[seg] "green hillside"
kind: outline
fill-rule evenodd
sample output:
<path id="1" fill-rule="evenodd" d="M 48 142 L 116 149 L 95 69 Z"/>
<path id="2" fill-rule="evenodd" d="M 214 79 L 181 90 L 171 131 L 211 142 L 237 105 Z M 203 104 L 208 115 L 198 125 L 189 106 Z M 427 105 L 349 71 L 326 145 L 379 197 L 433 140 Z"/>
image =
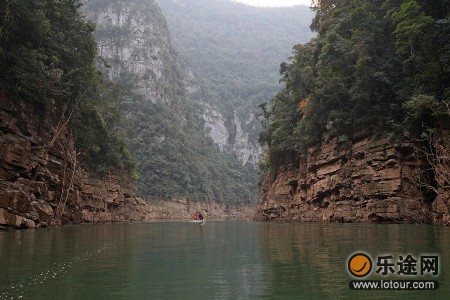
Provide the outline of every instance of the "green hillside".
<path id="1" fill-rule="evenodd" d="M 40 118 L 47 115 L 66 120 L 75 136 L 77 150 L 84 161 L 99 168 L 117 168 L 133 172 L 134 163 L 121 136 L 113 130 L 121 121 L 119 107 L 122 100 L 119 94 L 115 93 L 116 85 L 103 78 L 96 68 L 96 45 L 93 33 L 95 26 L 85 18 L 78 8 L 82 5 L 77 1 L 41 1 L 1 1 L 0 6 L 0 94 L 5 94 L 18 106 L 32 107 Z"/>
<path id="2" fill-rule="evenodd" d="M 228 118 L 236 111 L 246 120 L 257 111 L 257 105 L 272 98 L 281 87 L 278 82 L 280 62 L 287 59 L 293 45 L 309 41 L 314 34 L 308 29 L 314 14 L 307 6 L 301 6 L 286 8 L 257 8 L 226 0 L 185 0 L 181 1 L 157 0 L 167 20 L 181 64 L 186 69 L 193 71 L 195 83 L 202 88 L 191 97 L 210 104 Z M 244 125 L 244 129 L 251 137 L 250 141 L 256 143 L 260 125 L 256 120 Z"/>
<path id="3" fill-rule="evenodd" d="M 229 203 L 246 203 L 254 201 L 257 197 L 256 174 L 249 166 L 242 166 L 234 156 L 220 151 L 205 131 L 201 108 L 186 96 L 182 73 L 178 64 L 176 54 L 170 42 L 169 34 L 164 17 L 154 1 L 132 0 L 121 2 L 97 0 L 87 2 L 85 8 L 87 15 L 98 21 L 95 35 L 99 45 L 108 45 L 99 48 L 102 72 L 109 75 L 113 81 L 121 86 L 124 97 L 121 107 L 125 122 L 116 130 L 122 134 L 136 162 L 137 179 L 135 183 L 138 194 L 147 199 L 163 199 L 186 198 L 193 201 L 215 201 Z"/>
<path id="4" fill-rule="evenodd" d="M 281 72 L 284 87 L 272 102 L 263 106 L 266 121 L 266 125 L 260 137 L 261 142 L 268 147 L 268 164 L 272 170 L 283 164 L 295 162 L 307 146 L 319 143 L 323 135 L 327 133 L 343 142 L 352 139 L 354 132 L 388 137 L 401 140 L 405 134 L 411 138 L 425 139 L 431 137 L 449 121 L 450 77 L 450 3 L 443 1 L 429 1 L 415 0 L 355 1 L 351 0 L 339 1 L 318 1 L 315 9 L 317 14 L 311 26 L 318 32 L 318 37 L 307 44 L 295 46 L 292 59 L 282 65 Z"/>

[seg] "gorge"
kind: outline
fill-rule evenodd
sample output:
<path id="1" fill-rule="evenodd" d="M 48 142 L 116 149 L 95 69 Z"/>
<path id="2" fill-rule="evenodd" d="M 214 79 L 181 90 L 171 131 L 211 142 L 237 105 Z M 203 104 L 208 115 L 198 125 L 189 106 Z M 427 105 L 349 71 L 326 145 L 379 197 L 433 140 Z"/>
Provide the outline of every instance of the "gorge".
<path id="1" fill-rule="evenodd" d="M 59 3 L 41 0 L 35 3 L 7 2 L 0 4 L 0 160 L 0 228 L 31 228 L 83 223 L 145 221 L 157 218 L 189 218 L 193 211 L 201 210 L 211 217 L 242 217 L 268 221 L 449 223 L 449 86 L 449 39 L 448 4 L 441 6 L 423 1 L 388 1 L 379 7 L 370 1 L 350 2 L 316 1 L 313 12 L 306 7 L 263 9 L 223 0 L 73 1 Z M 281 62 L 281 86 L 277 69 Z"/>
<path id="2" fill-rule="evenodd" d="M 223 140 L 215 139 L 216 128 L 208 125 L 214 117 L 209 115 L 206 105 L 187 95 L 192 91 L 190 84 L 197 85 L 179 65 L 164 17 L 155 1 L 136 1 L 120 2 L 90 1 L 81 6 L 76 3 L 49 4 L 45 2 L 32 4 L 5 3 L 1 8 L 5 16 L 12 15 L 17 17 L 2 19 L 2 69 L 9 71 L 2 75 L 1 172 L 1 224 L 5 226 L 34 228 L 72 223 L 146 220 L 150 218 L 187 218 L 199 202 L 212 216 L 222 217 L 239 214 L 242 205 L 252 203 L 257 199 L 256 155 L 246 164 L 252 155 L 245 152 L 240 160 L 228 145 L 229 133 L 225 131 L 218 133 L 226 135 Z M 236 123 L 235 142 L 249 135 Z M 85 29 L 78 35 L 73 35 L 75 26 Z M 104 80 L 94 73 L 94 65 L 103 74 Z M 72 78 L 78 73 L 82 67 L 85 75 Z M 162 203 L 169 199 L 173 200 L 166 208 Z M 95 27 L 86 20 L 83 15 L 96 23 Z M 40 13 L 39 18 L 27 17 L 35 13 Z M 224 124 L 230 121 L 218 115 Z M 66 91 L 66 86 L 74 86 L 71 91 Z M 144 199 L 154 201 L 152 207 Z M 291 43 L 286 43 L 286 54 Z"/>

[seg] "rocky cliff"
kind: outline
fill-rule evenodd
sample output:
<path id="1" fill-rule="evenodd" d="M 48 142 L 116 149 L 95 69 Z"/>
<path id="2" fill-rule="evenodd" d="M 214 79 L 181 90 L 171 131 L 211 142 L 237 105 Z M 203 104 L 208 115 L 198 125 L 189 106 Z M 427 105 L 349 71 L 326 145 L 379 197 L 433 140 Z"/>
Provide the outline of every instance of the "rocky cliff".
<path id="1" fill-rule="evenodd" d="M 416 143 L 394 143 L 387 140 L 360 137 L 354 140 L 342 143 L 335 139 L 325 139 L 319 148 L 310 148 L 297 166 L 289 165 L 281 167 L 273 177 L 266 178 L 262 190 L 262 197 L 259 209 L 259 218 L 266 220 L 280 220 L 334 222 L 410 222 L 447 224 L 450 220 L 449 207 L 450 194 L 448 189 L 441 189 L 439 184 L 433 183 L 438 193 L 431 193 L 425 187 L 424 170 L 431 170 L 421 154 L 421 149 Z"/>
<path id="2" fill-rule="evenodd" d="M 225 125 L 233 124 L 235 139 L 248 138 L 242 127 L 246 124 L 237 117 L 226 119 L 219 113 L 212 115 L 209 122 L 204 119 L 210 112 L 194 97 L 190 97 L 197 87 L 188 83 L 189 72 L 185 72 L 178 62 L 177 54 L 172 45 L 166 21 L 155 1 L 151 0 L 109 1 L 94 0 L 85 2 L 83 9 L 85 16 L 96 24 L 95 36 L 102 70 L 110 80 L 120 84 L 127 95 L 123 103 L 123 108 L 125 121 L 119 130 L 122 134 L 137 164 L 136 172 L 138 178 L 135 185 L 138 194 L 147 199 L 175 199 L 187 197 L 192 200 L 203 201 L 238 202 L 251 202 L 257 195 L 256 172 L 249 167 L 241 165 L 234 155 L 219 150 L 207 133 L 209 128 L 214 127 L 211 132 L 215 140 L 224 141 L 223 146 L 231 138 Z M 240 157 L 246 160 L 256 159 L 244 145 L 237 145 L 242 149 Z"/>
<path id="3" fill-rule="evenodd" d="M 96 37 L 98 54 L 107 66 L 104 70 L 111 81 L 121 77 L 126 77 L 132 82 L 134 91 L 144 96 L 146 101 L 156 102 L 157 101 L 170 102 L 169 95 L 171 80 L 168 74 L 175 63 L 173 50 L 170 43 L 169 34 L 165 20 L 156 4 L 152 0 L 142 4 L 137 1 L 122 2 L 86 1 L 83 10 L 89 19 L 96 23 Z"/>
<path id="4" fill-rule="evenodd" d="M 149 209 L 148 205 L 133 194 L 131 181 L 128 175 L 115 170 L 100 172 L 81 164 L 75 151 L 73 138 L 65 123 L 57 109 L 43 113 L 37 113 L 27 105 L 11 101 L 1 94 L 0 99 L 0 227 L 31 228 L 61 225 L 71 223 L 126 221 L 144 220 Z"/>
<path id="5" fill-rule="evenodd" d="M 227 151 L 236 155 L 240 162 L 244 165 L 248 163 L 256 167 L 259 161 L 259 158 L 261 154 L 261 145 L 250 142 L 249 133 L 243 129 L 243 125 L 247 125 L 256 119 L 255 118 L 254 114 L 250 114 L 245 122 L 243 122 L 241 117 L 234 111 L 233 116 L 227 118 L 218 111 L 207 105 L 205 105 L 206 107 L 204 111 L 203 117 L 205 121 L 205 125 L 208 129 L 210 135 L 214 141 L 219 147 L 221 151 Z"/>
<path id="6" fill-rule="evenodd" d="M 98 45 L 98 55 L 109 65 L 105 70 L 110 80 L 123 79 L 125 73 L 132 78 L 134 91 L 144 96 L 146 101 L 157 102 L 171 102 L 175 81 L 173 71 L 184 73 L 183 84 L 186 93 L 194 102 L 200 98 L 201 87 L 197 84 L 197 80 L 190 69 L 183 71 L 177 63 L 176 53 L 172 46 L 166 21 L 157 4 L 150 0 L 144 6 L 137 2 L 117 3 L 112 2 L 107 4 L 97 1 L 90 1 L 85 4 L 84 10 L 88 18 L 96 23 L 96 38 Z M 236 154 L 237 158 L 244 164 L 248 162 L 256 166 L 261 150 L 258 142 L 249 142 L 249 134 L 242 127 L 256 119 L 253 114 L 245 120 L 235 112 L 228 118 L 218 110 L 202 102 L 205 125 L 209 130 L 210 135 L 222 151 L 226 150 Z"/>

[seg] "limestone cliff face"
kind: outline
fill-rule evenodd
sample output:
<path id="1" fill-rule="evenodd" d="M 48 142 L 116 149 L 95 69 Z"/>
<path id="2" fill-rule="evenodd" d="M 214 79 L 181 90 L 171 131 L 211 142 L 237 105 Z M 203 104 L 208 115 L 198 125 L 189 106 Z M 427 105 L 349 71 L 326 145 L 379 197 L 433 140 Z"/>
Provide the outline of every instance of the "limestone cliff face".
<path id="1" fill-rule="evenodd" d="M 209 134 L 213 140 L 219 147 L 221 151 L 226 151 L 235 155 L 242 165 L 250 164 L 257 168 L 262 150 L 260 145 L 257 139 L 251 140 L 250 134 L 259 132 L 259 121 L 256 121 L 255 111 L 249 111 L 238 113 L 234 108 L 230 108 L 231 111 L 226 114 L 223 111 L 212 104 L 209 104 L 205 101 L 201 86 L 197 82 L 198 80 L 190 69 L 186 73 L 184 84 L 186 88 L 186 92 L 187 96 L 202 107 L 204 122 Z"/>
<path id="2" fill-rule="evenodd" d="M 186 94 L 192 101 L 198 103 L 201 108 L 202 106 L 204 122 L 209 134 L 213 140 L 219 147 L 221 151 L 226 151 L 235 155 L 242 165 L 250 164 L 257 168 L 262 150 L 260 145 L 257 139 L 251 139 L 250 134 L 259 132 L 259 121 L 256 120 L 255 110 L 250 110 L 239 113 L 233 108 L 229 108 L 230 112 L 227 114 L 212 104 L 208 104 L 204 96 L 204 92 L 202 86 L 198 84 L 199 79 L 195 75 L 192 70 L 188 68 L 185 72 L 184 85 L 186 88 Z"/>
<path id="3" fill-rule="evenodd" d="M 209 106 L 207 106 L 204 111 L 203 117 L 205 121 L 205 125 L 209 130 L 210 135 L 222 151 L 228 151 L 234 153 L 241 163 L 244 165 L 248 163 L 257 166 L 261 152 L 261 148 L 259 144 L 250 141 L 248 132 L 243 129 L 243 124 L 253 121 L 254 117 L 252 114 L 244 123 L 242 119 L 235 111 L 232 117 L 226 118 L 217 110 L 215 110 Z"/>
<path id="4" fill-rule="evenodd" d="M 39 115 L 30 107 L 11 101 L 0 95 L 0 227 L 31 228 L 61 225 L 69 223 L 101 222 L 143 220 L 147 216 L 148 207 L 146 203 L 133 195 L 130 177 L 113 169 L 106 173 L 98 172 L 81 165 L 77 158 L 72 135 L 66 126 L 62 127 L 57 109 Z"/>
<path id="5" fill-rule="evenodd" d="M 194 102 L 198 101 L 201 88 L 191 70 L 180 71 L 180 67 L 176 62 L 176 56 L 171 45 L 170 36 L 166 22 L 157 4 L 150 0 L 143 6 L 137 1 L 119 2 L 86 1 L 84 9 L 86 16 L 96 24 L 96 38 L 98 45 L 98 53 L 108 66 L 105 70 L 110 79 L 124 78 L 124 74 L 132 77 L 131 81 L 135 87 L 134 91 L 144 96 L 146 100 L 154 103 L 158 101 L 171 102 L 171 93 L 174 89 L 172 77 L 174 72 L 184 72 L 183 89 Z M 261 149 L 256 140 L 252 142 L 249 140 L 248 131 L 243 128 L 244 123 L 253 121 L 253 116 L 239 116 L 236 112 L 227 117 L 217 109 L 205 104 L 201 103 L 204 108 L 204 114 L 205 126 L 210 129 L 210 135 L 221 150 L 235 153 L 242 164 L 250 163 L 256 166 L 258 162 Z"/>
<path id="6" fill-rule="evenodd" d="M 266 178 L 262 190 L 262 198 L 259 210 L 259 217 L 264 220 L 282 220 L 336 222 L 403 222 L 448 223 L 450 219 L 449 208 L 449 191 L 442 191 L 438 197 L 426 195 L 417 180 L 424 169 L 424 161 L 418 158 L 416 145 L 409 143 L 397 144 L 384 140 L 375 140 L 367 138 L 360 138 L 352 142 L 340 143 L 336 140 L 324 140 L 320 148 L 309 148 L 305 159 L 297 166 L 290 165 L 280 168 L 274 178 Z"/>
<path id="7" fill-rule="evenodd" d="M 153 102 L 160 101 L 169 102 L 167 90 L 170 90 L 170 81 L 167 75 L 174 64 L 174 56 L 170 43 L 169 34 L 165 20 L 156 4 L 152 0 L 144 4 L 137 1 L 124 2 L 116 1 L 86 1 L 83 10 L 89 19 L 96 23 L 96 39 L 98 46 L 98 54 L 107 64 L 106 72 L 111 80 L 123 76 L 133 77 L 123 79 L 132 81 L 136 91 L 144 96 L 146 100 Z"/>

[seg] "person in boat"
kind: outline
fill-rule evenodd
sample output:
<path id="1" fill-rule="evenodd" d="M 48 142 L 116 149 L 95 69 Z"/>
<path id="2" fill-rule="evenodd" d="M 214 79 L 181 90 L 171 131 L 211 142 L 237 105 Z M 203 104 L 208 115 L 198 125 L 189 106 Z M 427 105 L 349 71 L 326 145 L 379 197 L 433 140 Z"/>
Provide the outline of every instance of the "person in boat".
<path id="1" fill-rule="evenodd" d="M 197 211 L 194 215 L 194 220 L 198 220 L 198 214 Z"/>
<path id="2" fill-rule="evenodd" d="M 199 220 L 203 220 L 204 218 L 202 214 L 200 213 L 198 217 Z"/>

